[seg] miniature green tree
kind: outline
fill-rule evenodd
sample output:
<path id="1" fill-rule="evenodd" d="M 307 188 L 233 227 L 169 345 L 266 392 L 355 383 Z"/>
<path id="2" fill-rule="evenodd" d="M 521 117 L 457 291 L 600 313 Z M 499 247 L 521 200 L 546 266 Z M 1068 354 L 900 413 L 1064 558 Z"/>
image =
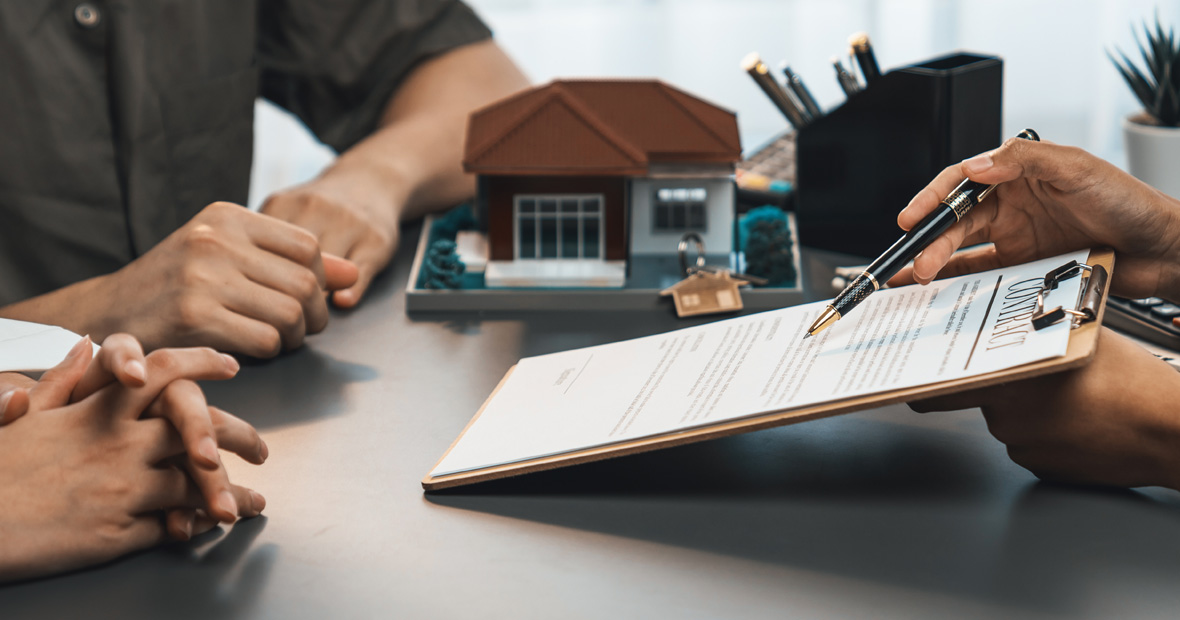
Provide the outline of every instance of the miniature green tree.
<path id="1" fill-rule="evenodd" d="M 460 288 L 465 266 L 458 256 L 456 242 L 444 239 L 438 239 L 431 244 L 424 258 L 422 269 L 423 287 L 430 289 L 455 289 Z"/>
<path id="2" fill-rule="evenodd" d="M 477 228 L 477 222 L 470 204 L 463 204 L 452 209 L 446 213 L 437 217 L 432 224 L 431 235 L 432 239 L 446 239 L 454 241 L 459 231 L 470 230 Z"/>
<path id="3" fill-rule="evenodd" d="M 747 213 L 741 222 L 746 264 L 746 273 L 767 279 L 770 285 L 783 285 L 793 283 L 796 277 L 793 248 L 793 241 L 786 214 L 777 207 L 768 205 L 754 209 Z"/>

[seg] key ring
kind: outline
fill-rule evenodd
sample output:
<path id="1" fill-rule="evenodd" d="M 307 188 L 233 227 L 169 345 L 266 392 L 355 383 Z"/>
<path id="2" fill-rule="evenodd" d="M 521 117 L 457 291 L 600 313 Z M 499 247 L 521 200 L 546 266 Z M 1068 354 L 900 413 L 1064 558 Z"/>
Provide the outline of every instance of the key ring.
<path id="1" fill-rule="evenodd" d="M 694 274 L 705 267 L 705 245 L 701 236 L 694 232 L 688 232 L 680 240 L 678 244 L 679 265 L 682 272 L 687 276 Z M 690 269 L 688 262 L 688 245 L 691 240 L 695 245 L 697 255 L 695 261 L 696 265 Z"/>

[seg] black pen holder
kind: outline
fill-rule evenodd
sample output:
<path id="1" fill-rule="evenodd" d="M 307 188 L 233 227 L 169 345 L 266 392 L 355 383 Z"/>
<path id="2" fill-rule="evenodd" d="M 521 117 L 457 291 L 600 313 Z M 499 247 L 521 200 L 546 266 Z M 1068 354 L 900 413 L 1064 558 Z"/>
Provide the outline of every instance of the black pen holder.
<path id="1" fill-rule="evenodd" d="M 889 72 L 846 100 L 842 105 L 797 131 L 796 213 L 801 245 L 873 258 L 889 247 L 902 233 L 895 220 L 899 211 L 947 165 L 996 147 L 1002 142 L 1002 61 L 999 57 L 965 53 L 956 53 Z"/>

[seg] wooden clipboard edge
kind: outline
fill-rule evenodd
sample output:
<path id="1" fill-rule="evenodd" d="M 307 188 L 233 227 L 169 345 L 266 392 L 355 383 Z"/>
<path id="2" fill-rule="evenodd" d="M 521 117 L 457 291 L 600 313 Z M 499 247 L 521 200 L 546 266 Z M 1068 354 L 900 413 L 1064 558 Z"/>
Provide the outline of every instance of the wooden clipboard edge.
<path id="1" fill-rule="evenodd" d="M 504 375 L 493 390 L 485 400 L 475 414 L 448 448 L 431 469 L 431 471 L 437 468 L 461 440 L 472 426 L 476 422 L 486 409 L 490 403 L 503 387 L 516 368 L 514 363 Z M 434 490 L 427 486 L 433 479 L 428 473 L 422 480 L 423 487 L 427 490 Z"/>
<path id="2" fill-rule="evenodd" d="M 947 381 L 932 385 L 894 390 L 782 412 L 765 414 L 677 432 L 487 468 L 433 477 L 428 474 L 422 481 L 423 489 L 428 492 L 554 469 L 704 441 L 844 414 L 876 407 L 947 395 L 968 389 L 976 389 L 1082 367 L 1093 358 L 1110 285 L 1104 290 L 1097 317 L 1072 330 L 1065 356 L 976 376 Z M 514 366 L 507 373 L 433 469 L 444 459 L 483 412 L 513 372 Z M 1094 249 L 1087 259 L 1089 265 L 1103 265 L 1113 277 L 1114 253 L 1108 249 Z"/>

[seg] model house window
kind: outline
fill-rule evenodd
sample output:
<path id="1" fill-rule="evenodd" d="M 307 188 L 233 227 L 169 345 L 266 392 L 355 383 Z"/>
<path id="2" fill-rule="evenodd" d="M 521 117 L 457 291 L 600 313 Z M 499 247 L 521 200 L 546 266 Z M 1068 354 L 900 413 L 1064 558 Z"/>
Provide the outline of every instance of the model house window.
<path id="1" fill-rule="evenodd" d="M 663 188 L 656 191 L 653 206 L 653 232 L 662 232 L 705 231 L 707 227 L 706 214 L 706 188 Z"/>
<path id="2" fill-rule="evenodd" d="M 603 255 L 603 237 L 602 233 L 603 199 L 601 195 L 518 195 L 514 198 L 517 248 L 516 257 L 522 259 L 601 259 Z"/>

